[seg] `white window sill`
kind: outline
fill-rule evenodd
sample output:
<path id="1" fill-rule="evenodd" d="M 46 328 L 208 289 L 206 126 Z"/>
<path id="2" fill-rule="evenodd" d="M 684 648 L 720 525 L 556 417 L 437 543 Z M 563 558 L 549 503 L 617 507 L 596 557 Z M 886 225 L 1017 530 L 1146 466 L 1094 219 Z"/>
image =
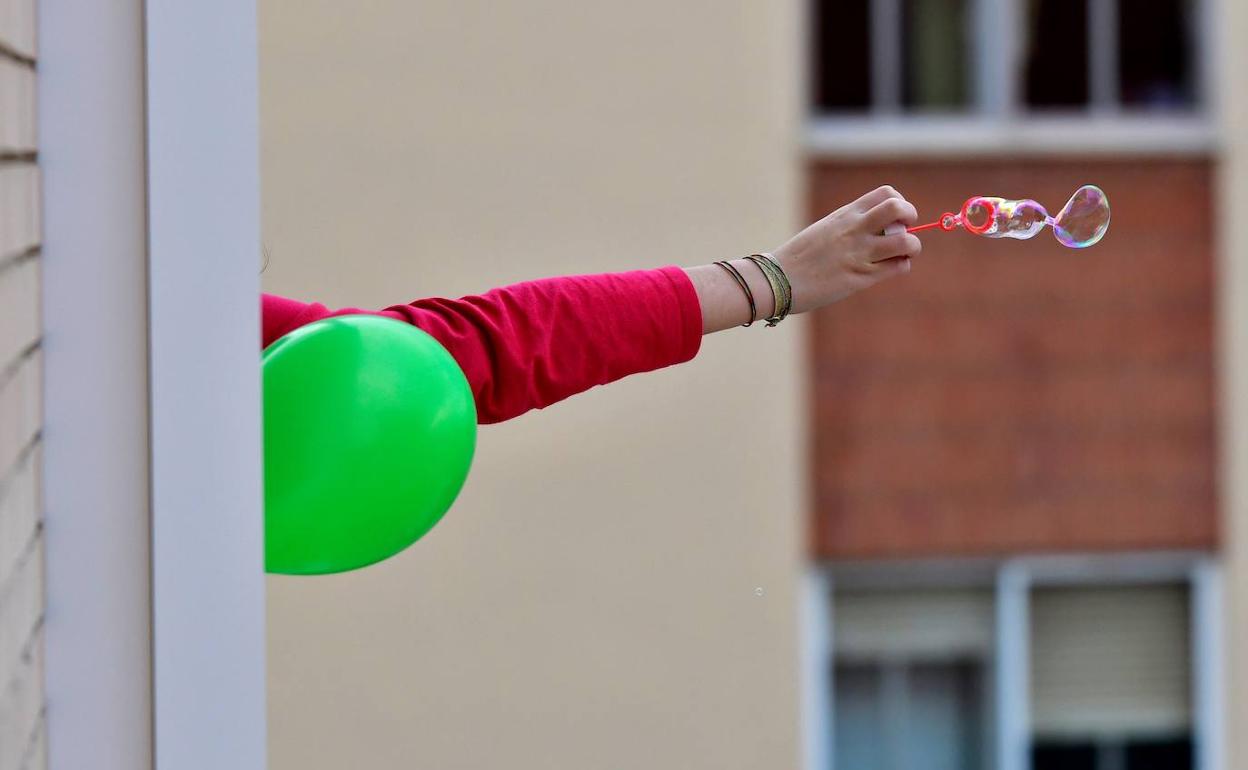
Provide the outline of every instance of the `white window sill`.
<path id="1" fill-rule="evenodd" d="M 1172 155 L 1201 156 L 1214 154 L 1218 148 L 1218 134 L 1210 118 L 1199 116 L 1086 116 L 989 118 L 976 116 L 961 117 L 923 116 L 815 116 L 808 121 L 805 130 L 805 148 L 810 156 L 832 158 L 971 156 L 1141 155 Z"/>

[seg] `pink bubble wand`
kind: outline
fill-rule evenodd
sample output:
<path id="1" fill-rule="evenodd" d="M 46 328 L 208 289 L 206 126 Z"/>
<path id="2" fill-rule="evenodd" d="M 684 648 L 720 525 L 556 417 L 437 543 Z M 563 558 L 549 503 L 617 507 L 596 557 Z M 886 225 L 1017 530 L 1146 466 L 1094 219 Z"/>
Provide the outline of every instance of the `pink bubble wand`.
<path id="1" fill-rule="evenodd" d="M 1063 245 L 1070 248 L 1086 248 L 1099 242 L 1107 231 L 1110 220 L 1110 207 L 1105 193 L 1095 185 L 1084 185 L 1075 192 L 1056 216 L 1050 216 L 1042 205 L 1031 199 L 1010 200 L 997 197 L 977 196 L 968 199 L 958 213 L 945 212 L 937 221 L 907 228 L 907 232 L 914 233 L 937 228 L 948 233 L 960 227 L 973 234 L 991 238 L 1030 239 L 1047 226 L 1052 227 L 1056 239 Z"/>

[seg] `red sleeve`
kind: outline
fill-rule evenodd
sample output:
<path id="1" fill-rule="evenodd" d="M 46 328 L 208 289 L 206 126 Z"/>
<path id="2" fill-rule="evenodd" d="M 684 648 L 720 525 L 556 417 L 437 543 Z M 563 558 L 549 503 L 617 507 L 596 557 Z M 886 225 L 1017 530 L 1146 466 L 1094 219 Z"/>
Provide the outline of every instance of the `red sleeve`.
<path id="1" fill-rule="evenodd" d="M 548 279 L 523 283 L 456 300 L 433 298 L 373 311 L 354 309 L 337 310 L 271 295 L 262 296 L 263 342 L 265 346 L 295 328 L 331 316 L 366 313 L 382 315 L 411 323 L 440 341 L 460 364 L 472 388 L 481 424 L 499 422 L 626 376 L 688 361 L 698 353 L 701 339 L 701 308 L 691 281 L 681 268 L 670 267 L 654 270 Z"/>

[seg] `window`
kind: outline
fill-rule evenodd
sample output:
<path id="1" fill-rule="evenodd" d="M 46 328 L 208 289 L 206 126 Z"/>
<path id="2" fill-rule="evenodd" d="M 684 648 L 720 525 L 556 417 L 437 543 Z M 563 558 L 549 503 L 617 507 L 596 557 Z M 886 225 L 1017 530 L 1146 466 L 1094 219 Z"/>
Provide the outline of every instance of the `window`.
<path id="1" fill-rule="evenodd" d="M 1031 595 L 1031 717 L 1033 770 L 1085 767 L 1089 770 L 1141 770 L 1151 768 L 1186 770 L 1192 767 L 1192 737 L 1188 590 L 1184 585 L 1154 586 L 1036 588 Z"/>
<path id="2" fill-rule="evenodd" d="M 952 560 L 926 563 L 863 563 L 831 568 L 814 621 L 831 631 L 816 637 L 809 662 L 812 724 L 830 725 L 808 746 L 810 767 L 825 770 L 1206 770 L 1217 767 L 1215 727 L 1221 694 L 1219 589 L 1214 562 L 1198 555 L 1125 554 L 1083 557 L 1029 557 L 994 563 Z"/>
<path id="3" fill-rule="evenodd" d="M 1145 7 L 1122 0 L 1029 0 L 1027 6 L 1025 58 L 1025 104 L 1032 109 L 1079 108 L 1158 110 L 1185 110 L 1196 105 L 1195 62 L 1196 0 L 1159 0 Z"/>
<path id="4" fill-rule="evenodd" d="M 813 28 L 815 36 L 814 49 L 818 52 L 814 71 L 815 103 L 817 111 L 865 110 L 871 106 L 872 85 L 869 4 L 865 2 L 849 2 L 843 3 L 819 2 L 815 10 Z"/>
<path id="5" fill-rule="evenodd" d="M 968 32 L 968 0 L 889 0 L 885 2 L 823 0 L 817 3 L 814 19 L 816 61 L 814 71 L 816 112 L 866 111 L 872 108 L 893 109 L 901 107 L 910 111 L 949 111 L 967 108 L 972 74 Z"/>
<path id="6" fill-rule="evenodd" d="M 983 590 L 843 591 L 834 598 L 835 631 L 833 681 L 834 766 L 867 770 L 979 770 L 987 765 L 988 657 L 992 642 L 991 593 Z"/>
<path id="7" fill-rule="evenodd" d="M 1018 111 L 1037 114 L 1191 114 L 1201 106 L 1200 17 L 1204 0 L 1157 0 L 1146 5 L 1125 0 L 814 0 L 812 19 L 812 111 L 817 115 L 990 115 Z"/>
<path id="8" fill-rule="evenodd" d="M 1028 4 L 1023 74 L 1025 103 L 1032 108 L 1079 108 L 1088 106 L 1091 89 L 1090 74 L 1089 0 L 1031 0 Z"/>
<path id="9" fill-rule="evenodd" d="M 900 41 L 901 104 L 904 109 L 914 111 L 949 111 L 967 108 L 970 95 L 970 64 L 968 30 L 967 0 L 905 0 L 901 4 L 899 21 Z"/>
<path id="10" fill-rule="evenodd" d="M 985 765 L 983 710 L 986 699 L 984 662 L 981 658 L 939 662 L 907 661 L 838 664 L 835 669 L 836 766 L 843 768 L 923 768 L 927 770 L 978 770 Z"/>
<path id="11" fill-rule="evenodd" d="M 1197 102 L 1196 67 L 1194 53 L 1198 39 L 1194 0 L 1155 0 L 1147 5 L 1147 12 L 1142 12 L 1139 4 L 1129 4 L 1122 0 L 1118 6 L 1118 78 L 1121 102 L 1125 105 L 1158 108 L 1189 107 Z"/>

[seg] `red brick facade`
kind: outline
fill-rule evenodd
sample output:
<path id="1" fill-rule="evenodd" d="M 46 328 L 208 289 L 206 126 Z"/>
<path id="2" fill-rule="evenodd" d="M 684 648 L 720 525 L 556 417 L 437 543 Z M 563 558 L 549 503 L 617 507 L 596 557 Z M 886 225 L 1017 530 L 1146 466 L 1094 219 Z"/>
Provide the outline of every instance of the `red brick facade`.
<path id="1" fill-rule="evenodd" d="M 817 313 L 812 334 L 814 433 L 812 548 L 818 557 L 859 558 L 1138 548 L 1212 548 L 1217 542 L 1214 483 L 1212 170 L 1209 162 L 1185 160 L 1117 160 L 1000 162 L 814 163 L 810 172 L 812 215 L 827 211 L 886 181 L 912 199 L 927 222 L 974 194 L 1035 198 L 1055 213 L 1079 184 L 1094 183 L 1106 190 L 1113 208 L 1113 223 L 1102 243 L 1086 251 L 1066 250 L 1047 231 L 1028 242 L 987 240 L 963 232 L 926 234 L 913 274 Z"/>

